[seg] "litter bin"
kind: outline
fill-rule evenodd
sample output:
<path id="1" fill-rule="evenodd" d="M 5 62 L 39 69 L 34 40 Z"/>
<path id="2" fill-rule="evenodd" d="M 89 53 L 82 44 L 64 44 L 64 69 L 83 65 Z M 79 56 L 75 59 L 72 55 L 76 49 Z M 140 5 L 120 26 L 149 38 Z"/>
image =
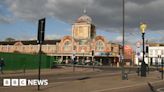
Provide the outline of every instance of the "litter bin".
<path id="1" fill-rule="evenodd" d="M 124 73 L 124 79 L 128 80 L 128 73 Z"/>

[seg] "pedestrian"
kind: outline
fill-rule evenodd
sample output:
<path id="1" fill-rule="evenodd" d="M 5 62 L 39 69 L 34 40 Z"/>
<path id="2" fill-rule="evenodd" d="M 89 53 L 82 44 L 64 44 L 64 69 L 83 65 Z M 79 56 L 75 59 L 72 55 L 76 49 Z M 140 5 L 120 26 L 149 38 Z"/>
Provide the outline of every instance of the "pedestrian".
<path id="1" fill-rule="evenodd" d="M 2 57 L 0 60 L 0 69 L 2 75 L 3 73 L 3 67 L 5 66 L 4 59 Z"/>

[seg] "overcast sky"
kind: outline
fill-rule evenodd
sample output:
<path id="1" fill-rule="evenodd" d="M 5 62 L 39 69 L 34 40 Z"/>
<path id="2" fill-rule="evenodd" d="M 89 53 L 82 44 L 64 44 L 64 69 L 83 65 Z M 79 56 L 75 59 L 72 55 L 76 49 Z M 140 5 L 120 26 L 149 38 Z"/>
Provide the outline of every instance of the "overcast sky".
<path id="1" fill-rule="evenodd" d="M 46 39 L 54 39 L 63 37 L 65 35 L 71 35 L 71 26 L 77 18 L 83 15 L 83 9 L 87 9 L 87 15 L 91 17 L 97 29 L 97 35 L 102 35 L 106 37 L 109 41 L 116 42 L 120 42 L 122 37 L 121 38 L 122 30 L 122 0 L 0 0 L 0 40 L 4 40 L 5 38 L 10 37 L 21 40 L 36 39 L 37 27 L 37 20 L 41 18 L 46 17 L 47 18 L 46 25 L 47 25 L 46 32 Z M 164 0 L 126 0 L 125 7 L 125 30 L 126 38 L 125 36 L 126 43 L 135 45 L 136 41 L 141 40 L 141 34 L 139 30 L 139 26 L 140 22 L 144 22 L 148 24 L 148 28 L 146 32 L 146 39 L 152 42 L 164 42 L 164 33 L 163 35 L 164 29 Z"/>

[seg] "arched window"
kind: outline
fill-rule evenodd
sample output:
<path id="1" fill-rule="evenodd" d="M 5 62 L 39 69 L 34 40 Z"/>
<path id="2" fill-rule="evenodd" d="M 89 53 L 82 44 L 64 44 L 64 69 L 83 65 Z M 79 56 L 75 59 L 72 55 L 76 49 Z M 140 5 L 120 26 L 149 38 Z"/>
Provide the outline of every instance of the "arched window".
<path id="1" fill-rule="evenodd" d="M 66 41 L 63 46 L 63 50 L 66 51 L 71 51 L 71 46 L 72 48 L 71 41 Z"/>
<path id="2" fill-rule="evenodd" d="M 105 47 L 103 41 L 100 40 L 96 42 L 96 50 L 99 51 L 103 51 Z"/>

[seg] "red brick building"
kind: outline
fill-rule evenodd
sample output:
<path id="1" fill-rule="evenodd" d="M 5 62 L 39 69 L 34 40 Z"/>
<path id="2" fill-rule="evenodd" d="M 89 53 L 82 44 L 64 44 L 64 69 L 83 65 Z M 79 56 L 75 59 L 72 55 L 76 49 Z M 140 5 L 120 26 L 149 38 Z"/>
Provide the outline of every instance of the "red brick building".
<path id="1" fill-rule="evenodd" d="M 103 64 L 117 64 L 119 61 L 120 56 L 119 55 L 121 46 L 119 44 L 111 43 L 104 37 L 96 34 L 96 28 L 94 24 L 93 23 L 91 18 L 85 14 L 84 15 L 78 18 L 72 26 L 72 35 L 70 36 L 65 36 L 61 39 L 57 40 L 47 40 L 43 43 L 42 50 L 45 54 L 56 57 L 62 62 L 68 63 L 71 61 L 71 57 L 72 57 L 74 53 L 77 62 L 82 61 L 87 61 L 91 62 L 92 58 L 92 51 L 94 51 L 94 61 L 97 61 L 102 63 Z M 38 45 L 36 40 L 32 40 L 34 41 L 20 41 L 4 42 L 0 42 L 0 52 L 11 52 L 28 53 L 35 54 L 33 53 L 38 53 L 39 49 L 39 45 Z M 126 57 L 124 58 L 130 59 L 132 50 L 129 46 L 125 47 L 125 51 Z"/>

